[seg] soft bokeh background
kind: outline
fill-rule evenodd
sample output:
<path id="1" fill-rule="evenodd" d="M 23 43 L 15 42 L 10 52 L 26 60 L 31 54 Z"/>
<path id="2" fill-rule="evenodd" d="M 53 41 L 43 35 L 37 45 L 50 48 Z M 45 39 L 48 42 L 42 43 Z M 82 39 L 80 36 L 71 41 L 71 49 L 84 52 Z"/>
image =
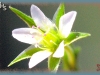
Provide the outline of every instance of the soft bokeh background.
<path id="1" fill-rule="evenodd" d="M 66 10 L 66 12 L 74 10 L 75 11 L 78 13 L 72 29 L 72 31 L 85 32 L 91 33 L 91 37 L 88 37 L 84 39 L 79 40 L 73 43 L 74 45 L 79 46 L 81 47 L 81 51 L 79 55 L 78 60 L 79 72 L 96 72 L 97 66 L 97 64 L 100 64 L 100 31 L 100 4 L 94 4 L 76 3 L 67 3 L 65 4 Z M 11 35 L 12 30 L 16 28 L 25 27 L 27 26 L 24 22 L 17 17 L 13 12 L 9 10 L 8 5 L 10 5 L 24 12 L 29 15 L 30 15 L 30 8 L 31 4 L 26 4 L 22 3 L 24 4 L 6 4 L 7 6 L 7 11 L 4 11 L 0 9 L 0 15 L 1 19 L 0 28 L 0 69 L 3 70 L 8 69 L 13 69 L 28 70 L 28 63 L 29 59 L 22 61 L 8 68 L 7 67 L 8 64 L 22 51 L 30 45 L 23 43 L 22 43 L 13 38 Z M 43 4 L 39 3 L 37 4 L 35 3 L 45 14 L 48 18 L 52 19 L 53 16 L 55 12 L 59 5 L 60 4 L 54 3 L 49 3 Z M 36 68 L 40 69 L 47 68 L 47 62 L 45 59 L 45 61 L 36 66 Z M 33 69 L 34 71 L 34 68 Z"/>

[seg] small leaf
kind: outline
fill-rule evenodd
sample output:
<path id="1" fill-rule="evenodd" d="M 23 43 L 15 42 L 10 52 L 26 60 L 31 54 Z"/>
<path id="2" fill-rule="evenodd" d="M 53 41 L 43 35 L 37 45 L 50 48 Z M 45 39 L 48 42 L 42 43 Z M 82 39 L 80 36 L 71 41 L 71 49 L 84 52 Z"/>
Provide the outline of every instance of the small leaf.
<path id="1" fill-rule="evenodd" d="M 73 43 L 73 42 L 82 38 L 84 38 L 88 36 L 90 36 L 90 34 L 88 33 L 76 32 L 71 32 L 67 38 L 65 40 L 65 45 L 67 45 Z"/>
<path id="2" fill-rule="evenodd" d="M 17 56 L 8 66 L 8 67 L 22 60 L 29 58 L 35 53 L 41 50 L 38 48 L 36 48 L 32 45 L 26 49 Z"/>
<path id="3" fill-rule="evenodd" d="M 50 71 L 55 72 L 57 71 L 60 63 L 61 58 L 57 58 L 50 56 L 48 59 L 48 67 Z"/>
<path id="4" fill-rule="evenodd" d="M 56 27 L 59 27 L 59 20 L 62 15 L 64 15 L 65 11 L 65 8 L 63 3 L 61 3 L 58 8 L 53 17 L 53 19 L 54 23 L 58 26 Z"/>
<path id="5" fill-rule="evenodd" d="M 20 18 L 30 27 L 34 26 L 32 25 L 36 26 L 36 25 L 32 18 L 19 10 L 10 6 L 8 7 Z"/>

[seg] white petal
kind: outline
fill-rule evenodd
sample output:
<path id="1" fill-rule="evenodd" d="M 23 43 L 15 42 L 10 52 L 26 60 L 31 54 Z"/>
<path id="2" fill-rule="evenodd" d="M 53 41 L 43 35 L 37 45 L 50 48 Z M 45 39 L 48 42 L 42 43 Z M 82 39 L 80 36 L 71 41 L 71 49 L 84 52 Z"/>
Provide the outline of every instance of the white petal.
<path id="1" fill-rule="evenodd" d="M 59 25 L 59 29 L 62 35 L 66 38 L 69 34 L 72 28 L 74 21 L 76 17 L 77 13 L 76 11 L 73 11 L 69 12 L 64 15 L 60 18 Z"/>
<path id="2" fill-rule="evenodd" d="M 31 15 L 37 26 L 44 30 L 47 30 L 47 28 L 50 28 L 48 27 L 54 25 L 52 23 L 44 14 L 38 7 L 32 4 L 31 9 L 30 7 Z"/>
<path id="3" fill-rule="evenodd" d="M 14 29 L 12 32 L 12 36 L 19 41 L 22 42 L 30 44 L 34 44 L 38 42 L 37 41 L 36 38 L 33 37 L 37 37 L 35 36 L 40 37 L 40 33 L 36 30 L 31 28 L 17 28 L 19 29 Z M 30 33 L 33 32 L 32 34 Z"/>
<path id="4" fill-rule="evenodd" d="M 54 57 L 58 58 L 63 57 L 64 53 L 64 41 L 62 41 L 59 45 L 57 49 L 53 55 L 53 57 Z"/>
<path id="5" fill-rule="evenodd" d="M 29 62 L 29 68 L 31 68 L 35 66 L 42 61 L 48 57 L 53 53 L 46 50 L 43 51 L 41 51 L 34 53 L 36 54 L 33 54 Z"/>

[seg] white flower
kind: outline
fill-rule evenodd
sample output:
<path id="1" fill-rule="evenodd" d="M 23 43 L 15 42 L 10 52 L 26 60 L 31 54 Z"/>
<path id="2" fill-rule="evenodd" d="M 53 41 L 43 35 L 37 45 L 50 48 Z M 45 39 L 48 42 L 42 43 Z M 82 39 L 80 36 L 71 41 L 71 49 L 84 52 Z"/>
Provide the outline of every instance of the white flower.
<path id="1" fill-rule="evenodd" d="M 31 11 L 31 15 L 35 22 L 37 26 L 38 27 L 28 28 L 22 28 L 14 29 L 12 32 L 12 36 L 16 39 L 22 42 L 30 44 L 37 45 L 39 44 L 42 39 L 43 41 L 43 37 L 46 36 L 40 29 L 42 29 L 42 30 L 46 32 L 44 33 L 48 33 L 49 29 L 55 27 L 56 27 L 55 24 L 50 21 L 37 6 L 33 5 L 32 4 L 30 11 Z M 59 25 L 58 33 L 60 33 L 60 36 L 64 38 L 68 38 L 66 37 L 70 34 L 71 30 L 72 27 L 77 13 L 76 11 L 71 11 L 65 14 L 60 18 Z M 51 55 L 52 55 L 53 52 L 51 51 L 47 48 L 47 50 L 43 50 L 35 53 L 36 54 L 33 54 L 29 62 L 29 68 L 32 68 L 33 67 L 42 61 L 47 58 Z M 59 58 L 63 57 L 64 53 L 64 40 L 62 40 L 64 39 L 60 40 L 59 44 L 58 44 L 56 49 L 53 55 L 53 57 Z M 55 40 L 53 41 L 51 42 L 56 45 L 56 40 Z M 53 37 L 51 35 L 50 39 L 51 38 L 50 42 L 52 39 Z M 57 36 L 56 38 L 58 39 L 61 38 Z M 54 34 L 55 36 L 57 35 L 55 34 Z"/>

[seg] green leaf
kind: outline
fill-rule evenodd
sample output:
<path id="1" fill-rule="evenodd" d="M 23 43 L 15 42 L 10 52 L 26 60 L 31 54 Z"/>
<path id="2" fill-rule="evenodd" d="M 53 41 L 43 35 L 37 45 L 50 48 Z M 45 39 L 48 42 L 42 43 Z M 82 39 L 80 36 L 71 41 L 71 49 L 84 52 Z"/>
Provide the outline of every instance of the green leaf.
<path id="1" fill-rule="evenodd" d="M 19 54 L 8 66 L 8 67 L 22 60 L 29 58 L 35 53 L 41 50 L 38 48 L 36 48 L 32 45 L 26 49 Z"/>
<path id="2" fill-rule="evenodd" d="M 90 36 L 90 34 L 88 33 L 76 32 L 71 32 L 67 38 L 65 40 L 65 45 L 67 45 L 73 43 L 73 42 L 82 38 L 84 38 Z"/>
<path id="3" fill-rule="evenodd" d="M 32 18 L 19 10 L 10 6 L 8 7 L 20 18 L 30 27 L 34 26 L 32 25 L 36 26 L 36 25 Z"/>
<path id="4" fill-rule="evenodd" d="M 53 20 L 58 28 L 59 28 L 59 21 L 61 16 L 64 15 L 65 11 L 65 8 L 63 3 L 61 3 L 58 8 L 53 17 Z"/>
<path id="5" fill-rule="evenodd" d="M 57 58 L 50 56 L 48 59 L 48 67 L 50 71 L 55 72 L 57 71 L 60 63 L 61 58 Z"/>

